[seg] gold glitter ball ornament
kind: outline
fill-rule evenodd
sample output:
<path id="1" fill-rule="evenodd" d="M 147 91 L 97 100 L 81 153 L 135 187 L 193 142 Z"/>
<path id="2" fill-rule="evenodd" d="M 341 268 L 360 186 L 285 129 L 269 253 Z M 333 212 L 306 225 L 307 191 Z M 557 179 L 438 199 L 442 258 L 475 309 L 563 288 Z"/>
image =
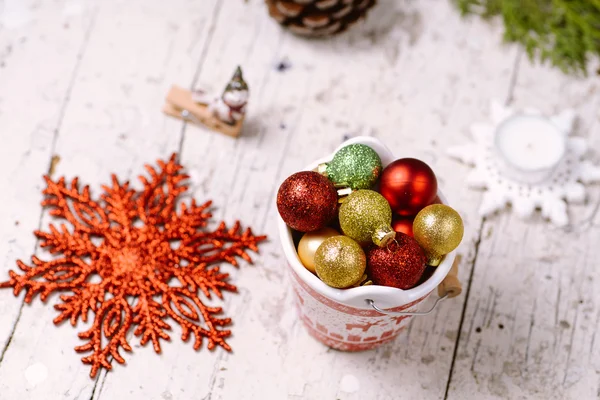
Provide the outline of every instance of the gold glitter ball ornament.
<path id="1" fill-rule="evenodd" d="M 352 286 L 359 282 L 363 277 L 366 267 L 366 256 L 360 245 L 350 238 L 346 236 L 339 235 L 325 239 L 318 249 L 315 255 L 315 264 L 317 276 L 325 283 L 329 286 L 336 288 L 347 288 Z"/>
<path id="2" fill-rule="evenodd" d="M 389 204 L 385 198 L 377 192 L 370 190 L 357 190 L 349 195 L 342 204 L 339 211 L 339 220 L 342 231 L 345 235 L 355 240 L 363 246 L 372 242 L 380 247 L 385 247 L 395 236 L 395 232 L 391 226 L 392 212 Z"/>
<path id="3" fill-rule="evenodd" d="M 304 267 L 313 273 L 315 273 L 315 253 L 324 240 L 330 237 L 341 235 L 335 229 L 326 227 L 319 230 L 307 233 L 303 235 L 298 245 L 297 253 Z"/>
<path id="4" fill-rule="evenodd" d="M 440 204 L 435 204 L 426 207 L 417 214 L 413 223 L 413 231 L 414 237 L 420 245 L 425 251 L 428 258 L 428 265 L 434 266 L 438 266 L 442 260 L 443 256 L 454 250 L 460 243 L 463 237 L 464 231 L 464 227 L 462 219 L 458 213 L 452 208 L 446 205 Z"/>

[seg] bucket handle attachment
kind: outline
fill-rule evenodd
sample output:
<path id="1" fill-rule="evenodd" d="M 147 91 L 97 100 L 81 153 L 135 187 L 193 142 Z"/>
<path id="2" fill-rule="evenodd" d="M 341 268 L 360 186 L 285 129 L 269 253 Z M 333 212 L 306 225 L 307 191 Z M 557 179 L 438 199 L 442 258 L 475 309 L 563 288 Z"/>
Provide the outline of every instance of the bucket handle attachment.
<path id="1" fill-rule="evenodd" d="M 458 266 L 461 260 L 461 255 L 457 255 L 448 274 L 438 286 L 438 298 L 428 311 L 418 312 L 394 312 L 385 310 L 378 307 L 372 299 L 366 299 L 366 302 L 376 311 L 382 314 L 394 316 L 420 316 L 430 314 L 436 307 L 439 302 L 447 298 L 452 298 L 458 296 L 462 291 L 462 286 L 460 281 L 458 278 Z"/>

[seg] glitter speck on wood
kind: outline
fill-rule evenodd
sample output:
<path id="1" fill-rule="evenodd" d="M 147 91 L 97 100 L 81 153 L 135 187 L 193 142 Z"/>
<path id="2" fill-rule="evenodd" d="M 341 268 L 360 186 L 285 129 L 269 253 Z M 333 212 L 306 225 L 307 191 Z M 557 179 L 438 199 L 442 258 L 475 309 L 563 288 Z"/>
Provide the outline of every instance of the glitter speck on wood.
<path id="1" fill-rule="evenodd" d="M 50 162 L 50 166 L 49 168 L 48 175 L 51 176 L 54 174 L 56 167 L 60 161 L 60 156 L 56 155 L 53 155 Z"/>

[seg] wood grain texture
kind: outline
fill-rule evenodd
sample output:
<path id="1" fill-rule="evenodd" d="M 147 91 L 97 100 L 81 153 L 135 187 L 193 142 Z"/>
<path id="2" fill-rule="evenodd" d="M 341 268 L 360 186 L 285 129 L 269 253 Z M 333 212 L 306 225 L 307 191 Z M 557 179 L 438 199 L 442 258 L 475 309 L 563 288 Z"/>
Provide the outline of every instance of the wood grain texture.
<path id="1" fill-rule="evenodd" d="M 522 221 L 508 213 L 495 216 L 485 221 L 473 278 L 472 287 L 457 355 L 448 398 L 459 398 L 465 393 L 478 393 L 487 398 L 593 399 L 600 395 L 600 349 L 596 334 L 599 328 L 600 304 L 597 291 L 600 275 L 597 258 L 600 253 L 597 247 L 600 239 L 597 210 L 600 203 L 600 192 L 597 186 L 589 189 L 586 205 L 570 207 L 572 224 L 566 229 L 559 229 L 543 223 L 539 215 L 531 221 Z M 535 106 L 549 115 L 567 108 L 575 109 L 579 118 L 574 135 L 585 137 L 596 152 L 600 138 L 600 85 L 597 78 L 579 79 L 568 78 L 558 72 L 530 65 L 525 59 L 519 65 L 512 103 L 517 107 Z M 599 161 L 598 153 L 591 152 L 592 159 Z"/>
<path id="2" fill-rule="evenodd" d="M 144 172 L 142 164 L 166 157 L 179 150 L 182 122 L 165 118 L 159 111 L 166 93 L 173 80 L 187 76 L 188 86 L 196 72 L 195 68 L 212 25 L 211 18 L 216 2 L 172 2 L 166 9 L 161 1 L 102 1 L 81 11 L 93 15 L 94 24 L 90 26 L 87 42 L 81 46 L 80 63 L 71 76 L 73 83 L 61 125 L 56 127 L 57 137 L 52 150 L 62 158 L 55 170 L 55 175 L 79 176 L 82 182 L 89 183 L 97 195 L 101 184 L 109 182 L 111 171 L 125 179 L 137 180 L 137 175 Z M 75 329 L 66 323 L 56 328 L 51 321 L 57 314 L 51 305 L 58 298 L 53 295 L 45 305 L 38 300 L 24 308 L 0 367 L 0 399 L 39 398 L 89 399 L 100 388 L 104 378 L 103 373 L 95 381 L 89 378 L 89 367 L 82 364 L 73 348 L 81 343 L 76 333 L 86 328 L 82 323 Z M 28 381 L 28 366 L 40 364 L 48 370 L 48 377 L 42 384 L 33 385 Z M 39 173 L 26 180 L 36 182 L 38 188 L 30 196 L 37 203 L 42 199 Z M 17 299 L 9 299 L 7 290 L 3 295 L 3 304 L 18 304 Z M 50 220 L 45 214 L 40 224 L 45 228 Z M 60 12 L 52 23 L 62 25 Z M 30 210 L 40 210 L 33 203 Z M 47 167 L 50 160 L 49 154 L 45 161 Z M 5 269 L 14 267 L 12 261 Z"/>
<path id="3" fill-rule="evenodd" d="M 40 194 L 43 184 L 42 175 L 48 173 L 58 131 L 63 123 L 73 86 L 73 77 L 77 75 L 82 54 L 87 44 L 88 36 L 94 22 L 94 10 L 90 9 L 76 15 L 69 14 L 65 4 L 41 4 L 35 5 L 30 2 L 6 3 L 0 15 L 3 29 L 0 34 L 0 137 L 4 145 L 0 146 L 0 182 L 3 188 L 0 197 L 0 249 L 2 281 L 7 275 L 8 269 L 16 266 L 15 259 L 19 258 L 29 261 L 29 257 L 36 247 L 35 237 L 30 233 L 39 227 L 41 212 L 39 205 L 41 198 Z M 15 323 L 21 314 L 22 299 L 14 299 L 10 291 L 4 289 L 0 294 L 0 361 L 2 360 L 13 335 Z"/>
<path id="4" fill-rule="evenodd" d="M 113 399 L 118 398 L 170 400 L 203 399 L 344 399 L 593 398 L 598 397 L 600 361 L 598 271 L 595 267 L 600 219 L 597 215 L 569 234 L 551 228 L 540 219 L 525 223 L 506 213 L 484 221 L 476 214 L 481 193 L 464 189 L 468 168 L 446 157 L 445 148 L 468 141 L 470 123 L 487 119 L 491 98 L 522 106 L 534 105 L 548 113 L 574 106 L 581 116 L 578 132 L 600 149 L 599 114 L 600 98 L 597 80 L 570 78 L 546 67 L 532 66 L 514 46 L 501 46 L 501 25 L 462 19 L 448 2 L 380 1 L 365 23 L 338 37 L 323 41 L 309 41 L 292 36 L 269 19 L 263 1 L 109 0 L 90 2 L 64 1 L 41 6 L 22 4 L 32 22 L 0 30 L 0 132 L 4 140 L 1 181 L 4 185 L 0 223 L 0 276 L 36 249 L 31 231 L 51 220 L 39 210 L 41 175 L 48 170 L 53 153 L 61 157 L 54 175 L 80 176 L 96 193 L 112 172 L 134 180 L 143 164 L 177 151 L 191 176 L 193 196 L 200 201 L 214 199 L 214 217 L 231 223 L 238 218 L 270 238 L 253 265 L 227 269 L 241 292 L 224 303 L 227 315 L 233 318 L 232 352 L 193 350 L 176 329 L 158 356 L 150 346 L 140 347 L 132 336 L 133 354 L 125 354 L 127 364 L 91 380 L 73 348 L 80 343 L 75 333 L 85 327 L 53 326 L 55 298 L 25 306 L 8 291 L 0 292 L 0 399 Z M 276 231 L 274 197 L 281 180 L 335 148 L 347 136 L 367 134 L 383 140 L 397 155 L 422 158 L 437 172 L 441 189 L 464 218 L 466 230 L 459 275 L 465 287 L 462 296 L 444 302 L 428 317 L 414 318 L 406 334 L 374 351 L 352 354 L 329 350 L 308 336 L 295 314 Z M 160 109 L 171 84 L 220 91 L 239 63 L 252 92 L 243 133 L 237 140 L 163 116 Z M 587 205 L 573 209 L 574 220 L 588 220 L 600 196 L 595 187 Z M 32 380 L 32 371 L 42 365 L 47 371 L 46 379 Z M 43 58 L 46 68 L 29 69 L 35 56 Z"/>

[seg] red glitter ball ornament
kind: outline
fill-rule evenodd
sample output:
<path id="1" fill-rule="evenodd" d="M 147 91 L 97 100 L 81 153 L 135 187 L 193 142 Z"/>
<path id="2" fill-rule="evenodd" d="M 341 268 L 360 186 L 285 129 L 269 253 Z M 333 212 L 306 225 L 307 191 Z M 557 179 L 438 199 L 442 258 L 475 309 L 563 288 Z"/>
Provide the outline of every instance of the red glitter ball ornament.
<path id="1" fill-rule="evenodd" d="M 316 172 L 308 171 L 304 171 L 293 174 L 284 181 L 280 187 L 277 196 L 277 207 L 280 215 L 286 224 L 292 228 L 301 232 L 311 232 L 322 228 L 336 216 L 338 201 L 337 192 L 333 184 L 326 177 Z"/>
<path id="2" fill-rule="evenodd" d="M 403 158 L 393 162 L 386 167 L 383 172 L 380 181 L 380 192 L 389 203 L 393 211 L 402 216 L 414 216 L 423 208 L 433 202 L 437 194 L 437 180 L 435 175 L 431 168 L 424 162 L 413 158 Z"/>
<path id="3" fill-rule="evenodd" d="M 413 232 L 413 225 L 414 217 L 395 217 L 392 222 L 392 227 L 394 231 L 403 233 L 412 237 L 414 237 Z"/>
<path id="4" fill-rule="evenodd" d="M 396 238 L 397 244 L 393 243 L 387 248 L 371 247 L 367 254 L 367 274 L 374 284 L 405 289 L 411 288 L 418 283 L 425 270 L 427 259 L 423 251 L 415 239 L 403 233 L 397 233 Z"/>

